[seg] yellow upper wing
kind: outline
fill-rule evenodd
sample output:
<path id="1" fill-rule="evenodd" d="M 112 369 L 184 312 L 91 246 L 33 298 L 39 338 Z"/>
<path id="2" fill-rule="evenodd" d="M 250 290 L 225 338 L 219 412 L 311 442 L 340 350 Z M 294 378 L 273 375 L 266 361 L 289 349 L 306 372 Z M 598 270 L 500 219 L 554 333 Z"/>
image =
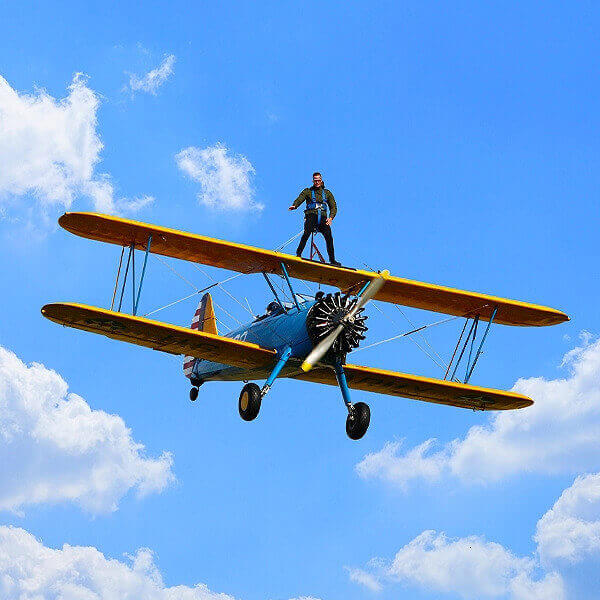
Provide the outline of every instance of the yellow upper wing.
<path id="1" fill-rule="evenodd" d="M 482 410 L 507 410 L 521 408 L 534 404 L 530 398 L 516 393 L 441 380 L 361 366 L 348 364 L 344 366 L 349 387 L 353 389 L 403 397 L 463 408 Z M 308 372 L 293 376 L 291 378 L 331 385 L 337 385 L 336 377 L 331 368 L 317 368 Z"/>
<path id="2" fill-rule="evenodd" d="M 144 318 L 74 303 L 54 303 L 45 305 L 42 309 L 42 313 L 46 318 L 63 325 L 103 335 L 118 340 L 178 355 L 185 355 L 243 368 L 271 365 L 276 357 L 276 351 L 255 344 L 237 340 L 201 331 L 189 329 Z"/>
<path id="3" fill-rule="evenodd" d="M 152 235 L 151 252 L 244 273 L 264 272 L 281 274 L 281 263 L 284 262 L 289 273 L 293 277 L 337 287 L 342 290 L 357 290 L 363 284 L 377 276 L 373 271 L 357 270 L 309 261 L 285 254 L 121 218 L 93 213 L 65 213 L 59 220 L 60 225 L 67 230 L 82 237 L 120 245 L 134 245 L 139 250 L 145 249 L 150 235 Z M 389 277 L 374 299 L 457 316 L 480 314 L 480 319 L 489 320 L 494 308 L 499 308 L 494 322 L 507 325 L 540 326 L 557 324 L 568 320 L 568 316 L 561 311 L 548 307 L 395 277 Z"/>

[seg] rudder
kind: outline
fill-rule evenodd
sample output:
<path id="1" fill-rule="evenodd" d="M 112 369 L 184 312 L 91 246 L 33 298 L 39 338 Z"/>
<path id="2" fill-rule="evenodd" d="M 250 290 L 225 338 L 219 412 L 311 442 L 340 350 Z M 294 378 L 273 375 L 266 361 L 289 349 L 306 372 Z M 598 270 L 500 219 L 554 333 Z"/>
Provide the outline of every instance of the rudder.
<path id="1" fill-rule="evenodd" d="M 191 323 L 191 329 L 197 330 L 216 335 L 218 335 L 217 323 L 212 300 L 210 293 L 206 293 L 202 297 L 199 303 Z M 186 377 L 190 378 L 192 374 L 196 358 L 187 355 L 184 360 L 183 367 L 184 373 Z"/>

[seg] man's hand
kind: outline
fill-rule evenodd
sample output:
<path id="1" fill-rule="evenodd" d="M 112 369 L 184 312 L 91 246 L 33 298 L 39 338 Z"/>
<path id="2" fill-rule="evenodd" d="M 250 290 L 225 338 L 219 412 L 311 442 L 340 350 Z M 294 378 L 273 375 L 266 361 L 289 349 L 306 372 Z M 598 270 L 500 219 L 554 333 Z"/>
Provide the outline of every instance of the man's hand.
<path id="1" fill-rule="evenodd" d="M 333 219 L 330 217 L 326 219 L 326 225 L 330 226 L 331 224 Z"/>
<path id="2" fill-rule="evenodd" d="M 296 210 L 297 208 L 296 206 L 292 205 L 290 206 L 289 206 L 288 210 Z"/>

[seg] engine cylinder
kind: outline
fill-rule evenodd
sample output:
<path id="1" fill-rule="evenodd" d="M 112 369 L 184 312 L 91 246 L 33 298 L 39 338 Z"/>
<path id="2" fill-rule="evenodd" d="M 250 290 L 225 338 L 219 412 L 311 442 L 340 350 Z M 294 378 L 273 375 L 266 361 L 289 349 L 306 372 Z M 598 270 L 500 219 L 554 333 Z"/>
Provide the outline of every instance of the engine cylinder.
<path id="1" fill-rule="evenodd" d="M 344 328 L 325 357 L 330 360 L 340 359 L 344 361 L 347 353 L 358 347 L 360 342 L 365 338 L 364 334 L 367 329 L 365 321 L 368 317 L 362 314 L 365 308 L 361 308 L 349 321 L 345 319 L 357 302 L 357 298 L 355 298 L 337 292 L 333 294 L 322 295 L 317 294 L 316 301 L 309 311 L 306 320 L 307 330 L 313 346 L 317 344 L 335 329 L 338 325 L 343 324 Z"/>

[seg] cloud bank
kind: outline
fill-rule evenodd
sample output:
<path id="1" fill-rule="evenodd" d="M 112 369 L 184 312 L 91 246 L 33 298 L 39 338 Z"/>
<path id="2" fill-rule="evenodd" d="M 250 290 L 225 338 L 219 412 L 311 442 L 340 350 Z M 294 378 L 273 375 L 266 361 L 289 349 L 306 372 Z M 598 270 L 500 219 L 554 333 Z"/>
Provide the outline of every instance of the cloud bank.
<path id="1" fill-rule="evenodd" d="M 347 568 L 351 580 L 373 591 L 380 591 L 384 586 L 396 583 L 417 587 L 430 592 L 454 594 L 464 598 L 509 598 L 513 600 L 558 600 L 574 596 L 569 593 L 570 582 L 581 590 L 582 580 L 579 572 L 569 572 L 568 567 L 575 564 L 586 566 L 596 573 L 600 562 L 600 472 L 577 477 L 572 485 L 565 490 L 550 509 L 538 520 L 534 537 L 536 548 L 530 557 L 518 557 L 502 545 L 487 541 L 481 536 L 470 536 L 451 539 L 435 531 L 425 531 L 401 548 L 391 561 L 379 558 L 372 559 L 365 568 Z M 598 584 L 595 576 L 592 585 Z"/>
<path id="2" fill-rule="evenodd" d="M 193 180 L 200 183 L 201 190 L 197 197 L 200 203 L 210 208 L 225 211 L 263 211 L 264 205 L 254 201 L 255 194 L 251 179 L 256 171 L 247 158 L 242 155 L 231 154 L 225 144 L 217 143 L 216 145 L 204 148 L 190 147 L 184 149 L 176 155 L 176 161 L 180 169 Z"/>
<path id="3" fill-rule="evenodd" d="M 88 87 L 86 77 L 77 73 L 68 89 L 68 95 L 62 99 L 55 99 L 42 89 L 38 89 L 32 94 L 19 93 L 0 75 L 0 204 L 8 204 L 28 195 L 34 196 L 43 210 L 55 208 L 69 209 L 77 197 L 82 196 L 90 199 L 95 209 L 104 213 L 133 212 L 150 204 L 154 198 L 145 196 L 131 200 L 116 197 L 114 186 L 108 173 L 96 173 L 103 145 L 98 132 L 97 112 L 100 102 L 97 94 Z"/>
<path id="4" fill-rule="evenodd" d="M 233 600 L 233 596 L 213 592 L 203 583 L 193 587 L 183 586 L 166 587 L 155 563 L 153 553 L 147 548 L 140 549 L 125 562 L 107 558 L 95 548 L 65 545 L 60 549 L 48 548 L 24 529 L 4 526 L 0 528 L 0 596 L 5 600 L 35 600 L 55 598 L 62 600 L 89 600 L 134 598 L 148 600 Z"/>
<path id="5" fill-rule="evenodd" d="M 27 367 L 15 354 L 0 346 L 0 480 L 0 510 L 21 511 L 25 506 L 45 502 L 71 502 L 94 514 L 115 511 L 122 497 L 132 489 L 141 495 L 162 491 L 173 479 L 171 454 L 165 453 L 156 458 L 147 458 L 143 445 L 133 440 L 131 431 L 120 417 L 92 409 L 82 397 L 68 392 L 67 383 L 55 372 L 36 362 Z"/>
<path id="6" fill-rule="evenodd" d="M 571 351 L 565 356 L 562 365 L 570 371 L 567 377 L 549 380 L 539 377 L 518 380 L 512 390 L 532 397 L 536 402 L 533 406 L 518 411 L 500 412 L 491 416 L 487 425 L 472 427 L 463 439 L 456 439 L 435 451 L 436 441 L 432 439 L 405 451 L 400 443 L 387 443 L 380 451 L 369 454 L 356 466 L 357 474 L 366 479 L 378 479 L 404 488 L 411 480 L 422 479 L 432 482 L 444 477 L 455 477 L 466 482 L 488 483 L 527 473 L 556 474 L 574 474 L 597 469 L 599 465 L 600 437 L 600 340 L 593 341 L 585 335 L 583 345 Z"/>
<path id="7" fill-rule="evenodd" d="M 174 65 L 176 60 L 175 56 L 171 54 L 165 57 L 159 66 L 140 77 L 134 74 L 130 74 L 129 79 L 129 86 L 133 93 L 140 91 L 156 95 L 158 90 L 172 74 Z"/>
<path id="8" fill-rule="evenodd" d="M 107 558 L 94 547 L 73 546 L 66 544 L 60 549 L 49 548 L 24 529 L 10 526 L 0 526 L 0 597 L 4 600 L 102 600 L 132 599 L 149 600 L 235 600 L 231 595 L 211 591 L 203 582 L 192 586 L 180 585 L 167 587 L 157 566 L 153 552 L 147 548 L 140 548 L 133 556 L 129 556 L 123 561 Z M 320 600 L 311 596 L 302 596 L 293 600 Z"/>
<path id="9" fill-rule="evenodd" d="M 537 543 L 539 555 L 544 564 L 561 563 L 565 562 L 573 564 L 594 556 L 600 556 L 600 473 L 579 476 L 572 485 L 564 491 L 554 505 L 538 522 L 534 539 Z"/>
<path id="10" fill-rule="evenodd" d="M 416 587 L 432 592 L 457 595 L 462 598 L 509 598 L 513 600 L 561 600 L 566 597 L 564 583 L 559 573 L 551 572 L 536 578 L 536 561 L 532 558 L 516 556 L 500 544 L 487 541 L 482 536 L 473 536 L 451 539 L 440 533 L 428 529 L 400 549 L 392 561 L 373 559 L 366 570 L 352 569 L 351 579 L 375 591 L 382 589 L 384 584 L 399 583 Z"/>

